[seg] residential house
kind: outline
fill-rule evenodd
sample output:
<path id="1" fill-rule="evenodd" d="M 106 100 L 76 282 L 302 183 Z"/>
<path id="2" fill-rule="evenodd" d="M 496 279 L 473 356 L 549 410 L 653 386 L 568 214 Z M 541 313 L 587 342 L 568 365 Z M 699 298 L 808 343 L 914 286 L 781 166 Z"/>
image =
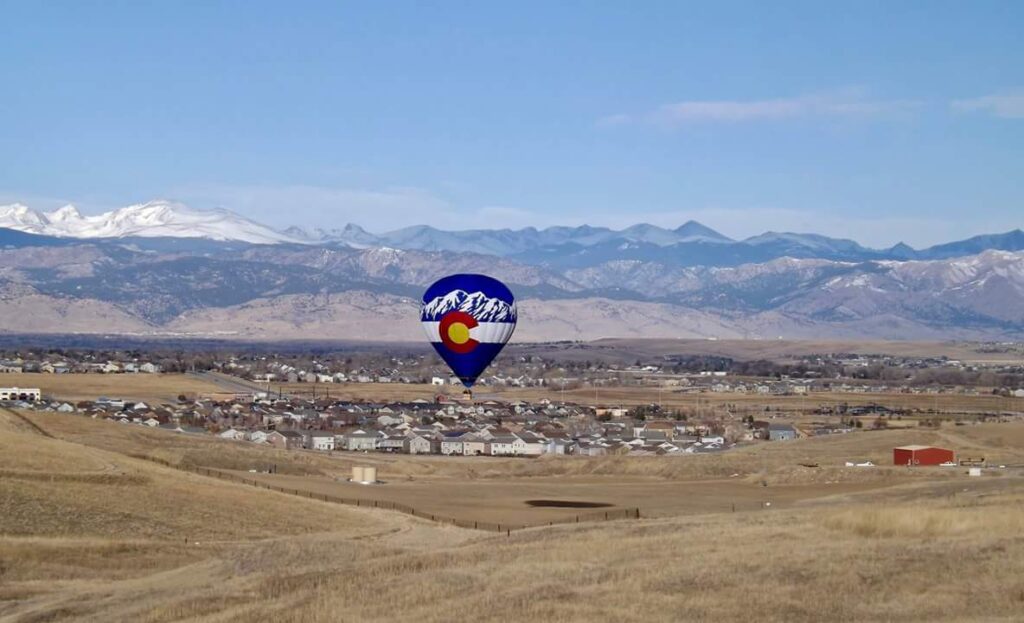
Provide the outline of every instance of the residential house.
<path id="1" fill-rule="evenodd" d="M 522 454 L 526 456 L 539 456 L 544 453 L 547 447 L 547 440 L 542 436 L 532 432 L 527 431 L 519 434 L 518 436 L 523 442 Z"/>
<path id="2" fill-rule="evenodd" d="M 463 439 L 467 434 L 459 431 L 457 434 L 449 435 L 445 435 L 440 444 L 440 453 L 444 455 L 460 455 L 464 454 L 464 443 Z"/>
<path id="3" fill-rule="evenodd" d="M 377 448 L 379 436 L 375 433 L 358 430 L 345 435 L 345 444 L 344 449 L 350 451 L 371 451 Z"/>
<path id="4" fill-rule="evenodd" d="M 546 443 L 544 453 L 548 454 L 563 455 L 573 454 L 577 443 L 571 439 L 559 438 L 546 439 Z"/>
<path id="5" fill-rule="evenodd" d="M 674 437 L 676 425 L 674 422 L 664 421 L 654 421 L 650 422 L 647 422 L 644 428 L 645 438 L 664 440 L 672 440 Z M 653 432 L 660 432 L 662 436 L 653 435 L 655 436 L 647 437 Z"/>
<path id="6" fill-rule="evenodd" d="M 775 441 L 789 440 L 797 438 L 797 431 L 791 425 L 783 424 L 770 424 L 768 430 L 768 440 Z"/>
<path id="7" fill-rule="evenodd" d="M 313 450 L 326 451 L 333 451 L 335 448 L 335 438 L 334 433 L 317 431 L 312 431 L 307 433 L 306 438 L 306 447 Z"/>
<path id="8" fill-rule="evenodd" d="M 269 432 L 262 430 L 255 430 L 257 431 L 252 431 L 247 434 L 247 439 L 251 442 L 259 444 L 264 444 L 268 443 L 268 439 Z"/>
<path id="9" fill-rule="evenodd" d="M 470 433 L 462 436 L 462 441 L 463 455 L 468 456 L 477 456 L 487 454 L 487 438 L 481 434 L 477 433 Z"/>
<path id="10" fill-rule="evenodd" d="M 391 434 L 379 439 L 377 447 L 378 450 L 386 452 L 397 453 L 404 452 L 406 440 L 405 436 L 401 434 Z"/>
<path id="11" fill-rule="evenodd" d="M 526 444 L 521 438 L 513 434 L 503 434 L 494 436 L 487 444 L 485 453 L 494 456 L 520 456 L 525 454 Z"/>
<path id="12" fill-rule="evenodd" d="M 268 434 L 266 438 L 267 443 L 277 448 L 290 450 L 303 448 L 304 438 L 302 434 L 296 431 L 290 430 L 273 431 Z"/>
<path id="13" fill-rule="evenodd" d="M 424 435 L 415 434 L 406 437 L 403 450 L 409 454 L 431 454 L 435 445 L 430 438 Z"/>

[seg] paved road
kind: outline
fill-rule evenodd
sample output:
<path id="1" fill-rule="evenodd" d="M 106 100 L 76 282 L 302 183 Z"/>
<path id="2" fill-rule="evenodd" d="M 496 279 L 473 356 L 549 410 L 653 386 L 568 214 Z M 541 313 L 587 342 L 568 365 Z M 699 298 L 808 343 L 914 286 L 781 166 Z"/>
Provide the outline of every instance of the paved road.
<path id="1" fill-rule="evenodd" d="M 235 377 L 215 372 L 190 372 L 189 376 L 215 384 L 221 389 L 226 392 L 245 394 L 249 394 L 267 392 L 267 388 L 256 383 Z"/>

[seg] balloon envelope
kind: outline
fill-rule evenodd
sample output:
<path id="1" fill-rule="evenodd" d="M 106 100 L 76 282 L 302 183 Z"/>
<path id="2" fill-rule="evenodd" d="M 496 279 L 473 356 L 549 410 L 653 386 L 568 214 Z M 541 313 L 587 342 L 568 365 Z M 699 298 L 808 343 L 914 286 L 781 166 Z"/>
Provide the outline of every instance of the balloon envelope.
<path id="1" fill-rule="evenodd" d="M 455 274 L 440 279 L 425 291 L 421 308 L 421 322 L 428 338 L 438 353 L 467 388 L 471 388 L 479 376 L 502 349 L 513 333 L 517 318 L 515 299 L 508 287 L 494 278 L 476 274 Z"/>

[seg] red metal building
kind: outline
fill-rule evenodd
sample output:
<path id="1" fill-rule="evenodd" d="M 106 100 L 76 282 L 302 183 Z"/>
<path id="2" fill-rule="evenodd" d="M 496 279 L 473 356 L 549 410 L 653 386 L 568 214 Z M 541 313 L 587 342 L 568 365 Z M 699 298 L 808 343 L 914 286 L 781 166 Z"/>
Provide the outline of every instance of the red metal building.
<path id="1" fill-rule="evenodd" d="M 955 462 L 955 455 L 954 451 L 942 448 L 919 445 L 910 445 L 894 448 L 893 453 L 894 465 L 907 466 L 916 466 L 939 465 L 948 462 Z"/>

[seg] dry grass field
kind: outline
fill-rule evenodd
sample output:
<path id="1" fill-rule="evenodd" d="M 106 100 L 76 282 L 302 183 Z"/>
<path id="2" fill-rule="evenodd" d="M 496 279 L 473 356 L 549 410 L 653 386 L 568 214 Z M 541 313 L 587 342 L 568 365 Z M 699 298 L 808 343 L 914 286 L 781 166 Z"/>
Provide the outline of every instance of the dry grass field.
<path id="1" fill-rule="evenodd" d="M 1018 349 L 1007 352 L 984 352 L 980 344 L 968 342 L 882 341 L 844 340 L 735 340 L 681 339 L 634 339 L 610 338 L 581 343 L 574 342 L 512 345 L 515 350 L 543 356 L 630 363 L 636 359 L 678 354 L 726 357 L 742 361 L 759 360 L 785 361 L 800 356 L 835 353 L 860 354 L 864 355 L 879 354 L 911 358 L 946 357 L 972 363 L 1024 363 L 1024 353 Z"/>
<path id="2" fill-rule="evenodd" d="M 621 406 L 660 404 L 667 408 L 685 408 L 695 412 L 727 408 L 739 413 L 764 411 L 765 407 L 797 413 L 809 413 L 821 406 L 851 405 L 880 405 L 896 409 L 917 410 L 930 413 L 935 410 L 943 414 L 971 414 L 1007 411 L 1024 411 L 1024 399 L 981 395 L 976 396 L 948 394 L 936 395 L 815 392 L 805 396 L 769 396 L 746 393 L 687 393 L 652 387 L 626 387 L 588 388 L 561 391 L 543 388 L 479 388 L 474 394 L 474 400 L 537 401 L 544 399 L 588 405 Z M 361 383 L 341 384 L 317 384 L 295 383 L 272 386 L 275 391 L 280 387 L 284 392 L 298 396 L 329 395 L 333 398 L 368 400 L 432 400 L 439 395 L 461 398 L 461 388 L 420 384 Z"/>
<path id="3" fill-rule="evenodd" d="M 496 460 L 363 456 L 345 458 L 304 452 L 276 452 L 235 443 L 52 414 L 24 413 L 51 439 L 9 412 L 0 411 L 0 621 L 264 621 L 268 622 L 509 620 L 602 621 L 756 620 L 773 621 L 1016 621 L 1024 607 L 1024 479 L 1010 468 L 977 480 L 952 471 L 892 468 L 854 471 L 839 467 L 848 456 L 885 458 L 890 447 L 924 433 L 920 441 L 970 448 L 1007 462 L 1024 462 L 1024 425 L 998 424 L 944 428 L 937 431 L 888 431 L 760 445 L 723 454 L 674 458 L 614 457 L 596 459 Z M 526 496 L 625 503 L 630 495 L 650 509 L 643 519 L 534 528 L 501 535 L 449 527 L 396 513 L 329 504 L 204 477 L 133 458 L 129 454 L 158 456 L 170 461 L 243 469 L 250 463 L 278 463 L 288 480 L 332 484 L 355 461 L 376 464 L 387 485 L 360 488 L 451 509 L 478 501 L 481 510 L 496 505 L 511 514 Z M 718 501 L 750 493 L 772 496 L 772 507 L 720 509 Z M 822 468 L 799 468 L 804 458 L 821 462 Z"/>
<path id="4" fill-rule="evenodd" d="M 0 387 L 18 387 L 39 388 L 45 396 L 69 401 L 92 400 L 104 396 L 156 403 L 175 402 L 178 395 L 211 393 L 220 391 L 216 385 L 188 375 L 177 374 L 27 374 L 0 373 Z"/>

